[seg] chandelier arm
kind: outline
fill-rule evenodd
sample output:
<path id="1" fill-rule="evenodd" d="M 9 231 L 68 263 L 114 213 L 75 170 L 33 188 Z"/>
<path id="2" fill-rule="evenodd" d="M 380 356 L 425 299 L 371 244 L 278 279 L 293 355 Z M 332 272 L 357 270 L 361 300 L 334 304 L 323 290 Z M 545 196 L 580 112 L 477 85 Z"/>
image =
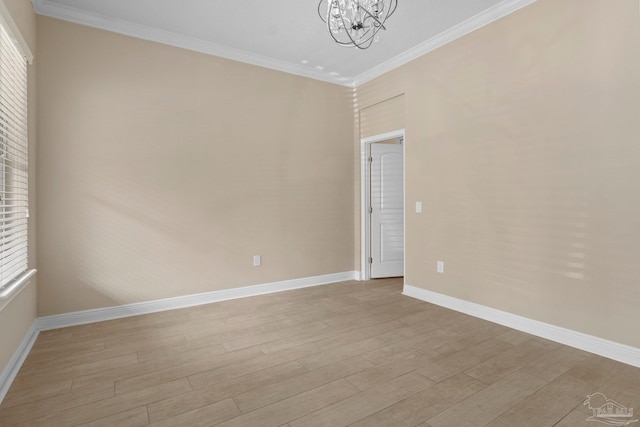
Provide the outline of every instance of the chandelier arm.
<path id="1" fill-rule="evenodd" d="M 318 4 L 318 9 L 317 7 L 318 14 L 320 17 L 322 21 L 326 23 L 327 21 L 323 16 L 321 12 L 321 7 L 324 0 L 320 0 Z M 326 1 L 331 1 L 329 0 L 328 0 Z"/>
<path id="2" fill-rule="evenodd" d="M 327 28 L 330 35 L 336 43 L 342 46 L 349 47 L 354 41 L 350 38 L 353 42 L 344 42 L 338 39 L 335 35 L 331 28 L 331 22 L 328 18 L 326 19 L 322 18 L 322 15 L 320 15 L 323 21 L 327 24 Z M 341 14 L 341 20 L 346 32 L 348 32 L 346 22 L 343 16 Z M 327 14 L 328 16 L 330 12 L 330 2 L 333 0 L 327 0 Z M 318 8 L 319 15 L 320 13 L 320 9 L 321 5 L 324 0 L 320 0 Z"/>
<path id="3" fill-rule="evenodd" d="M 347 42 L 343 42 L 336 38 L 336 37 L 329 27 L 329 33 L 330 35 L 337 44 L 348 47 L 351 43 Z"/>
<path id="4" fill-rule="evenodd" d="M 330 35 L 336 43 L 343 46 L 347 47 L 352 43 L 344 42 L 340 41 L 334 34 L 331 28 L 330 20 L 328 19 L 324 22 L 326 22 L 328 31 Z M 344 18 L 341 17 L 343 24 L 344 26 Z M 345 32 L 347 32 L 346 30 L 345 28 Z"/>
<path id="5" fill-rule="evenodd" d="M 339 45 L 347 47 L 355 47 L 362 50 L 367 49 L 372 43 L 375 33 L 363 40 L 358 41 L 353 37 L 349 31 L 345 31 L 346 35 L 349 39 L 349 42 L 344 42 L 337 39 L 333 33 L 331 33 L 332 38 L 336 41 Z"/>
<path id="6" fill-rule="evenodd" d="M 390 2 L 389 6 L 394 5 L 393 9 L 388 12 L 382 21 L 379 19 L 367 9 L 362 6 L 359 7 L 367 14 L 367 15 L 373 19 L 379 24 L 382 29 L 386 30 L 386 27 L 384 25 L 386 21 L 396 10 L 398 5 L 398 1 L 396 0 L 390 0 Z"/>
<path id="7" fill-rule="evenodd" d="M 351 42 L 352 43 L 344 43 L 346 42 L 340 43 L 347 46 L 352 45 L 360 49 L 365 49 L 361 47 L 359 42 L 358 42 L 352 37 L 351 32 L 347 29 L 350 28 L 345 25 L 345 19 L 343 14 L 341 14 L 341 18 L 343 25 L 345 29 L 345 33 L 346 33 Z"/>
<path id="8" fill-rule="evenodd" d="M 360 6 L 362 10 L 379 24 L 379 27 L 373 29 L 369 28 L 365 33 L 370 32 L 371 30 L 371 34 L 363 40 L 358 43 L 353 42 L 355 46 L 361 49 L 365 49 L 369 47 L 372 43 L 378 31 L 381 29 L 387 30 L 384 24 L 388 16 L 382 21 L 381 21 L 364 7 Z M 367 47 L 361 47 L 365 45 Z"/>
<path id="9" fill-rule="evenodd" d="M 396 10 L 398 5 L 398 0 L 390 0 L 390 5 L 392 4 L 394 5 L 393 10 L 392 10 L 387 14 L 387 18 L 393 15 L 393 14 Z"/>
<path id="10" fill-rule="evenodd" d="M 362 40 L 355 46 L 358 47 L 358 48 L 363 50 L 369 47 L 373 42 L 375 36 L 375 32 L 368 37 L 363 40 Z"/>
<path id="11" fill-rule="evenodd" d="M 384 27 L 384 22 L 386 22 L 386 16 L 385 19 L 382 21 L 381 21 L 374 15 L 365 8 L 361 6 L 360 7 L 366 14 L 377 22 L 380 26 L 380 28 L 385 29 L 386 31 L 386 27 Z"/>

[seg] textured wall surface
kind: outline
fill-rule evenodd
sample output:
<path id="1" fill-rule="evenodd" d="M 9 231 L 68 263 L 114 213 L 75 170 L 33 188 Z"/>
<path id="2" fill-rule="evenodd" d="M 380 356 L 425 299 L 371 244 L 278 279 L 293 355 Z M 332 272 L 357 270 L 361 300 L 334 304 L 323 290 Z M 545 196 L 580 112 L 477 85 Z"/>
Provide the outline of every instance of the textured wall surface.
<path id="1" fill-rule="evenodd" d="M 39 97 L 41 149 L 37 163 L 40 176 L 39 221 L 40 315 L 46 315 L 137 302 L 353 270 L 353 121 L 351 89 L 52 19 L 39 17 L 38 38 L 40 44 Z M 253 255 L 262 255 L 262 267 L 252 266 Z"/>
<path id="2" fill-rule="evenodd" d="M 406 272 L 404 283 L 637 347 L 640 343 L 637 327 L 640 322 L 640 264 L 637 257 L 640 252 L 640 119 L 640 18 L 638 0 L 573 0 L 567 1 L 541 0 L 358 88 L 357 95 L 361 109 L 404 93 L 406 138 Z M 436 274 L 436 261 L 445 261 L 445 274 Z M 423 201 L 423 214 L 414 213 L 414 202 Z"/>

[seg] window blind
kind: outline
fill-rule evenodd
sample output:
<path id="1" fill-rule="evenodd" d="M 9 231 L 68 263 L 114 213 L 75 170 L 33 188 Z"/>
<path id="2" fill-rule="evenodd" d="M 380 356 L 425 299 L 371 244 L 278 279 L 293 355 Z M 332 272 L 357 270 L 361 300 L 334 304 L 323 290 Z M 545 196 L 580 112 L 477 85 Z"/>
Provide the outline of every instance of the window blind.
<path id="1" fill-rule="evenodd" d="M 28 270 L 28 169 L 27 122 L 27 62 L 12 39 L 4 25 L 0 25 L 0 295 L 11 289 L 18 278 Z"/>

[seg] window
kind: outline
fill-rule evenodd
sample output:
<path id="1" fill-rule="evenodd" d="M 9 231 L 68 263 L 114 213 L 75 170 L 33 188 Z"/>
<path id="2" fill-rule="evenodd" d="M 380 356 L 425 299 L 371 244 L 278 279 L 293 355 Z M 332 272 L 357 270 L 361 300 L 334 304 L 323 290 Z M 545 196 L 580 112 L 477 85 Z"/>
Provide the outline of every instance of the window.
<path id="1" fill-rule="evenodd" d="M 16 39 L 10 35 L 12 21 L 6 18 L 6 13 L 2 13 L 2 20 L 0 20 L 0 298 L 6 297 L 32 274 L 28 270 L 28 161 L 27 138 L 27 59 L 23 55 Z"/>

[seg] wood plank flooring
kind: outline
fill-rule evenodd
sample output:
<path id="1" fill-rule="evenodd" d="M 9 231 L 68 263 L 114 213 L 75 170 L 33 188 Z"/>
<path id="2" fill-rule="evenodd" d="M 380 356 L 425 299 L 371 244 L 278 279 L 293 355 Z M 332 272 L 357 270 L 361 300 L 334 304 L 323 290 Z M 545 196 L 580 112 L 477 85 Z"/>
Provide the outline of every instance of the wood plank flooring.
<path id="1" fill-rule="evenodd" d="M 346 282 L 44 332 L 39 337 L 0 408 L 0 426 L 316 426 L 578 426 L 598 424 L 585 421 L 592 413 L 583 403 L 588 394 L 599 392 L 627 407 L 640 408 L 640 369 L 635 368 L 401 295 L 402 279 Z"/>

